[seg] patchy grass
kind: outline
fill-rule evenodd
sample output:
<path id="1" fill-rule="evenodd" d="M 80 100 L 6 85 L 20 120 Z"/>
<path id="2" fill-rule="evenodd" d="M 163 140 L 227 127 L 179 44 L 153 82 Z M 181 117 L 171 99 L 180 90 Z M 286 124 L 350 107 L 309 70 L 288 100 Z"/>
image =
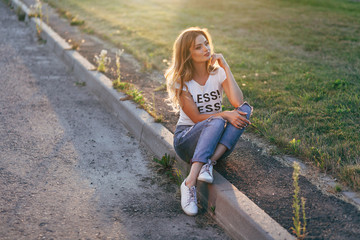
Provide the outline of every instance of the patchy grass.
<path id="1" fill-rule="evenodd" d="M 82 87 L 86 86 L 86 82 L 77 82 L 79 81 L 75 82 L 75 85 L 78 86 Z"/>
<path id="2" fill-rule="evenodd" d="M 83 20 L 81 20 L 76 17 L 73 17 L 70 22 L 70 25 L 75 26 L 80 26 L 84 24 L 86 22 Z"/>
<path id="3" fill-rule="evenodd" d="M 175 158 L 167 154 L 165 154 L 161 159 L 153 158 L 153 161 L 157 163 L 158 165 L 158 172 L 161 172 L 165 174 L 179 186 L 181 185 L 184 180 L 182 176 L 181 171 L 175 167 L 174 166 L 175 162 Z"/>
<path id="4" fill-rule="evenodd" d="M 119 91 L 121 91 L 127 94 L 129 97 L 131 99 L 136 103 L 146 110 L 148 107 L 145 103 L 145 98 L 142 94 L 142 91 L 139 91 L 133 84 L 125 82 L 123 82 L 118 79 L 118 80 L 113 81 L 113 87 Z"/>
<path id="5" fill-rule="evenodd" d="M 162 114 L 158 114 L 158 112 L 155 103 L 155 97 L 153 93 L 153 102 L 150 104 L 143 95 L 141 90 L 140 92 L 133 84 L 127 82 L 123 82 L 118 79 L 113 81 L 113 87 L 119 91 L 123 92 L 127 94 L 129 98 L 125 98 L 127 99 L 131 99 L 138 104 L 144 109 L 153 117 L 154 117 L 155 122 L 159 122 L 158 123 L 163 121 L 163 117 Z"/>
<path id="6" fill-rule="evenodd" d="M 336 184 L 334 188 L 334 191 L 337 193 L 341 192 L 342 190 L 341 186 L 337 184 Z"/>
<path id="7" fill-rule="evenodd" d="M 143 95 L 142 96 L 142 91 L 139 91 L 133 84 L 125 82 L 122 82 L 118 80 L 114 80 L 116 81 L 113 81 L 113 86 L 114 88 L 124 92 L 135 102 L 141 106 L 145 109 L 147 108 L 145 104 L 145 99 Z"/>
<path id="8" fill-rule="evenodd" d="M 191 26 L 207 27 L 213 37 L 216 51 L 223 53 L 231 67 L 237 81 L 248 101 L 254 106 L 255 110 L 252 121 L 253 127 L 249 129 L 262 135 L 288 152 L 296 155 L 318 166 L 322 170 L 333 173 L 355 189 L 360 190 L 360 174 L 358 170 L 360 162 L 360 57 L 360 2 L 347 0 L 276 0 L 272 1 L 260 0 L 247 0 L 241 1 L 231 0 L 217 1 L 213 0 L 185 1 L 180 0 L 166 1 L 158 0 L 136 1 L 114 0 L 97 1 L 93 0 L 65 0 L 61 1 L 47 0 L 58 8 L 85 21 L 81 28 L 88 33 L 94 33 L 112 42 L 132 54 L 143 63 L 144 69 L 165 69 L 170 58 L 172 45 L 176 37 L 182 29 Z"/>

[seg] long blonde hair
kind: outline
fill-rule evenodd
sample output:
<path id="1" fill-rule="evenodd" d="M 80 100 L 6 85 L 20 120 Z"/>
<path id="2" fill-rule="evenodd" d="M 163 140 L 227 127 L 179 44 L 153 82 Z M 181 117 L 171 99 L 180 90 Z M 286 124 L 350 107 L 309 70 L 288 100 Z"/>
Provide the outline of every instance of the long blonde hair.
<path id="1" fill-rule="evenodd" d="M 168 95 L 168 99 L 173 107 L 174 111 L 179 111 L 180 103 L 180 95 L 182 94 L 184 85 L 187 90 L 187 86 L 183 83 L 190 81 L 193 77 L 193 73 L 194 69 L 191 57 L 190 48 L 194 43 L 197 36 L 202 35 L 206 38 L 209 44 L 211 53 L 209 54 L 213 54 L 213 47 L 211 37 L 207 30 L 208 29 L 202 29 L 198 27 L 193 27 L 186 29 L 179 35 L 174 43 L 173 47 L 173 51 L 172 60 L 170 67 L 166 70 L 165 75 Z M 210 59 L 206 63 L 209 74 L 215 69 L 210 63 Z"/>

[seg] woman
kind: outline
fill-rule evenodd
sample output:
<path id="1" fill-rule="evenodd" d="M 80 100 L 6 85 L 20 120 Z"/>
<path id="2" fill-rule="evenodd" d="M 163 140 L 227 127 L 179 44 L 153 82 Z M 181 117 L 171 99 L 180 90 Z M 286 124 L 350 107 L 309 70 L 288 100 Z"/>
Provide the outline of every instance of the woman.
<path id="1" fill-rule="evenodd" d="M 198 211 L 196 193 L 196 184 L 197 180 L 213 183 L 213 166 L 217 160 L 230 154 L 243 131 L 245 127 L 250 124 L 249 119 L 253 108 L 243 100 L 243 95 L 233 76 L 229 67 L 222 54 L 214 53 L 210 35 L 207 30 L 195 27 L 184 30 L 174 42 L 172 63 L 165 75 L 167 82 L 167 88 L 170 100 L 175 110 L 180 110 L 180 115 L 174 135 L 174 149 L 183 160 L 192 162 L 190 173 L 181 185 L 181 207 L 187 215 L 196 215 Z M 223 89 L 235 110 L 230 111 L 222 111 L 222 99 Z"/>

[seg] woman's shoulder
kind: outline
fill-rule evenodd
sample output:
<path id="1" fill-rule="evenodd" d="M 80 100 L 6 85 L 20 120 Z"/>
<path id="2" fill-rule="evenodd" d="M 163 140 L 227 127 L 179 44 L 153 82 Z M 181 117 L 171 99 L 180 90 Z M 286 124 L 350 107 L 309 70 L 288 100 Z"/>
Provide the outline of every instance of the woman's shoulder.
<path id="1" fill-rule="evenodd" d="M 223 82 L 226 78 L 226 73 L 224 69 L 222 67 L 218 66 L 216 66 L 218 67 L 211 72 L 211 76 L 214 80 L 215 81 L 219 82 L 221 85 Z"/>

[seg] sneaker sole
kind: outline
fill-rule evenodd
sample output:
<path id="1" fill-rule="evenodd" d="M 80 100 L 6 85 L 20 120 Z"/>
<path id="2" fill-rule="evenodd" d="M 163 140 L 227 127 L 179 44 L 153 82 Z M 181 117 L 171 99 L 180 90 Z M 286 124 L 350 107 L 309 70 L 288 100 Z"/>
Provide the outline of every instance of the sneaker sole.
<path id="1" fill-rule="evenodd" d="M 209 184 L 213 183 L 213 178 L 212 180 L 200 178 L 197 179 L 200 181 L 204 181 L 202 182 L 211 183 Z"/>
<path id="2" fill-rule="evenodd" d="M 189 216 L 193 216 L 197 215 L 198 212 L 194 213 L 185 211 L 183 207 L 182 209 L 185 213 L 186 214 Z"/>

